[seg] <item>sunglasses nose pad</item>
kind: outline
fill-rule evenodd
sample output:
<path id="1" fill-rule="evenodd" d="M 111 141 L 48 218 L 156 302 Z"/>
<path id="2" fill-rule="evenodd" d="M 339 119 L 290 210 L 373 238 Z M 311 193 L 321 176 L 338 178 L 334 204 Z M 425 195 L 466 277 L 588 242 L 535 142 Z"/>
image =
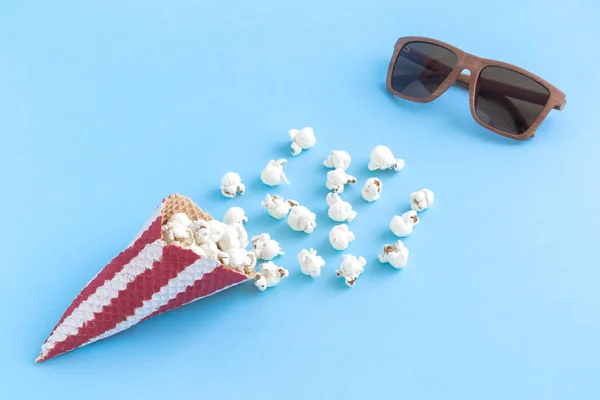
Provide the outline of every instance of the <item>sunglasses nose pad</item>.
<path id="1" fill-rule="evenodd" d="M 471 71 L 468 69 L 463 69 L 457 79 L 457 83 L 462 86 L 466 88 L 469 88 L 471 76 Z"/>

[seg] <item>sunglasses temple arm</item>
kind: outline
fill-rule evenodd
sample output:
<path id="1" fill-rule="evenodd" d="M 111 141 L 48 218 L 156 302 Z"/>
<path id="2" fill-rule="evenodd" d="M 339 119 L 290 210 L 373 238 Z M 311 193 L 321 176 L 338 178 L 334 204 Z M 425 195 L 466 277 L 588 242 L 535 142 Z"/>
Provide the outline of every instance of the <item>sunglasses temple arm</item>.
<path id="1" fill-rule="evenodd" d="M 534 91 L 505 83 L 487 80 L 480 80 L 479 84 L 493 91 L 494 89 L 503 91 L 505 93 L 510 97 L 532 102 L 533 103 L 541 105 L 545 105 L 547 101 L 547 96 Z M 468 89 L 470 86 L 470 75 L 463 74 L 461 73 L 456 80 L 455 84 Z M 566 104 L 566 98 L 561 103 L 554 106 L 553 108 L 557 110 L 563 110 Z"/>
<path id="2" fill-rule="evenodd" d="M 491 95 L 493 96 L 489 96 L 489 100 L 493 100 L 499 103 L 503 103 L 508 112 L 512 115 L 515 121 L 525 126 L 527 122 L 521 111 L 514 104 L 508 97 L 504 96 L 495 96 Z M 465 74 L 461 73 L 458 77 L 455 83 L 463 87 L 468 89 L 469 87 L 470 76 Z"/>
<path id="3" fill-rule="evenodd" d="M 480 90 L 491 93 L 496 92 L 502 93 L 507 97 L 518 99 L 541 105 L 545 105 L 547 101 L 547 96 L 534 91 L 523 88 L 506 83 L 479 78 L 478 84 Z M 470 87 L 470 75 L 463 74 L 461 73 L 458 77 L 455 83 L 467 89 Z"/>

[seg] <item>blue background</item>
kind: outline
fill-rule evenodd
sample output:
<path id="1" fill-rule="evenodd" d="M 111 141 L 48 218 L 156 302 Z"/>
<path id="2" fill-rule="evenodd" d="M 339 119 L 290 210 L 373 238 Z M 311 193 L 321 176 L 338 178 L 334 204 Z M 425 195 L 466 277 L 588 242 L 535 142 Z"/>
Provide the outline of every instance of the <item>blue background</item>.
<path id="1" fill-rule="evenodd" d="M 600 86 L 597 2 L 536 0 L 417 2 L 381 1 L 134 1 L 97 2 L 3 2 L 0 8 L 0 208 L 4 210 L 0 288 L 0 399 L 216 398 L 355 399 L 598 399 L 600 395 L 600 271 L 598 259 L 600 174 L 597 90 Z M 291 270 L 289 279 L 261 294 L 249 283 L 155 318 L 123 333 L 39 365 L 32 363 L 43 341 L 77 293 L 101 267 L 125 247 L 165 195 L 175 192 L 186 194 L 218 218 L 233 204 L 247 209 L 250 235 L 268 231 L 281 242 L 287 254 L 278 261 Z M 543 77 L 567 93 L 568 104 L 564 112 L 552 112 L 533 140 L 519 143 L 491 133 L 472 121 L 466 91 L 454 87 L 432 104 L 415 104 L 390 97 L 383 82 L 396 38 L 413 34 L 438 38 L 474 54 L 517 64 Z M 334 276 L 342 255 L 330 248 L 326 238 L 333 223 L 326 216 L 323 158 L 338 147 L 354 156 L 350 170 L 360 181 L 343 195 L 360 213 L 350 227 L 358 236 L 347 252 L 367 257 L 367 269 L 352 290 Z M 292 232 L 284 221 L 271 220 L 259 204 L 268 188 L 259 184 L 259 173 L 268 160 L 289 155 L 288 129 L 313 125 L 319 141 L 314 148 L 291 160 L 286 168 L 291 185 L 271 190 L 304 203 L 318 213 L 318 230 L 310 236 Z M 375 260 L 382 245 L 396 240 L 386 226 L 392 215 L 407 210 L 409 193 L 425 186 L 436 192 L 436 202 L 406 242 L 410 250 L 409 266 L 400 272 Z M 374 174 L 365 169 L 371 147 L 385 143 L 407 161 L 403 172 Z M 304 247 L 316 247 L 327 261 L 322 278 L 313 280 L 300 274 L 295 256 Z M 229 170 L 239 171 L 248 185 L 247 195 L 226 201 L 218 192 L 220 177 Z M 381 201 L 369 205 L 359 198 L 362 182 L 375 174 L 385 182 Z"/>

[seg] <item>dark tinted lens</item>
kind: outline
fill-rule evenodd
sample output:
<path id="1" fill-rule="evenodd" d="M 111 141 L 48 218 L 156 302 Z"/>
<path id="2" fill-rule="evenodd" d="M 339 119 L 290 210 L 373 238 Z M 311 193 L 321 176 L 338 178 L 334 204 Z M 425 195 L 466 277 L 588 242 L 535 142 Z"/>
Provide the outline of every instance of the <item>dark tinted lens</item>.
<path id="1" fill-rule="evenodd" d="M 425 98 L 430 96 L 444 81 L 455 67 L 458 59 L 456 54 L 445 48 L 434 44 L 423 42 L 410 42 L 403 46 L 399 53 L 394 66 L 391 79 L 391 85 L 394 90 L 407 96 L 419 98 Z"/>
<path id="2" fill-rule="evenodd" d="M 476 115 L 481 121 L 497 129 L 507 133 L 519 135 L 526 131 L 540 115 L 550 96 L 549 90 L 534 80 L 518 72 L 501 67 L 491 66 L 484 68 L 481 72 L 476 85 L 475 104 Z"/>

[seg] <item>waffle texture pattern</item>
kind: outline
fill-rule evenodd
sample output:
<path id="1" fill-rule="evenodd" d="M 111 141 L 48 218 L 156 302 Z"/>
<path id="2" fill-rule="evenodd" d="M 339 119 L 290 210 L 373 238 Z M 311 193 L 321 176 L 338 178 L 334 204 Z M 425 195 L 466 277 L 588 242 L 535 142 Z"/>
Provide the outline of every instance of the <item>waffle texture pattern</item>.
<path id="1" fill-rule="evenodd" d="M 151 317 L 210 295 L 249 279 L 245 274 L 222 266 L 217 260 L 202 258 L 192 251 L 172 244 L 167 245 L 162 239 L 161 226 L 172 214 L 185 211 L 192 219 L 212 219 L 210 215 L 202 211 L 191 199 L 175 193 L 165 199 L 129 246 L 103 268 L 83 289 L 68 308 L 42 346 L 40 355 L 35 362 L 40 362 L 123 331 Z"/>

